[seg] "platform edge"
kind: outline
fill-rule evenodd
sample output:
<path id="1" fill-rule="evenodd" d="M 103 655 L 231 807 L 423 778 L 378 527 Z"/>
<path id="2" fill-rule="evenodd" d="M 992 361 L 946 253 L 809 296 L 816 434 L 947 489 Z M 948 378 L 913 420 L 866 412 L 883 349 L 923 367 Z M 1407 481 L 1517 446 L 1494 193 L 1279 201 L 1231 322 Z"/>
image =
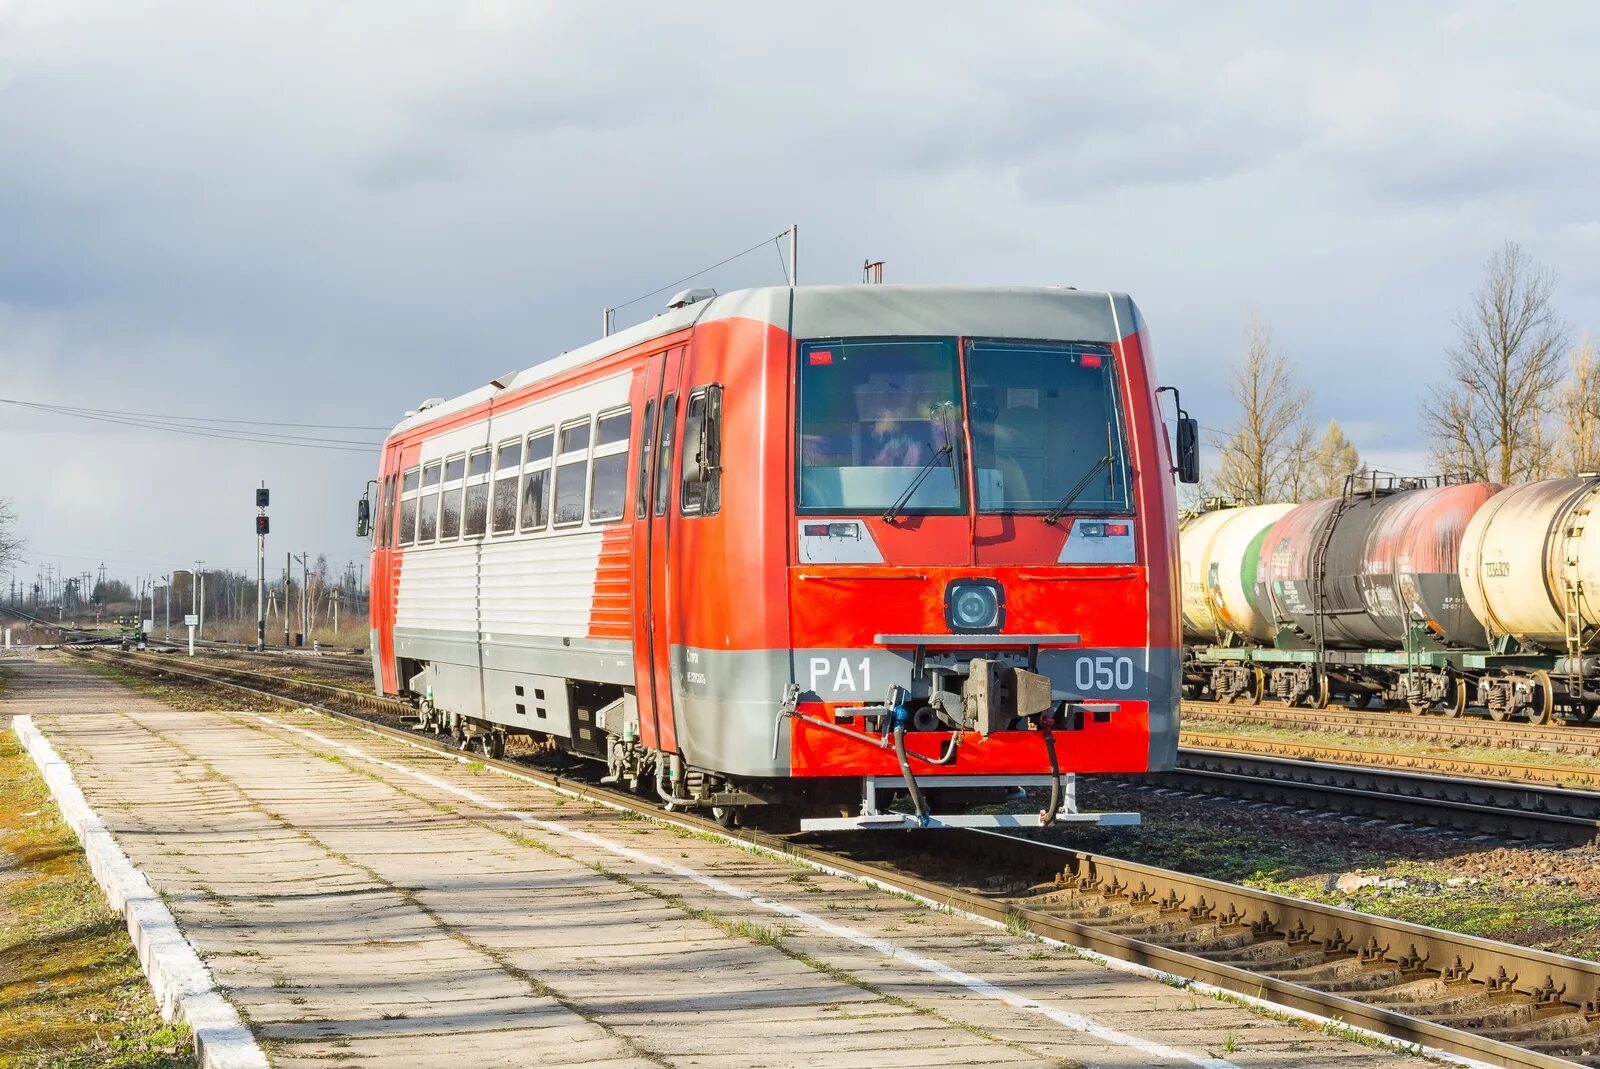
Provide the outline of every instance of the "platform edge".
<path id="1" fill-rule="evenodd" d="M 143 874 L 124 853 L 107 827 L 87 802 L 69 767 L 27 714 L 13 717 L 12 729 L 39 770 L 63 818 L 80 841 L 92 872 L 112 908 L 123 915 L 142 967 L 164 1019 L 180 1018 L 192 1030 L 202 1069 L 269 1069 L 268 1059 L 255 1038 L 215 983 L 214 977 L 180 929 L 177 920 Z"/>

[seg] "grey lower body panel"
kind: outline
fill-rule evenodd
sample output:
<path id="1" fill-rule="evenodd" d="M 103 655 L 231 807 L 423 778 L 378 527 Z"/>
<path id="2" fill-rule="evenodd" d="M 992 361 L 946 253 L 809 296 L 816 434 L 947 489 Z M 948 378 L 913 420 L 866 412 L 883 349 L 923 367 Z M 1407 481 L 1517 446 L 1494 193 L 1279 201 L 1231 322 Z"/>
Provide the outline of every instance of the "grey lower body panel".
<path id="1" fill-rule="evenodd" d="M 372 663 L 374 682 L 374 692 L 380 695 L 384 694 L 383 675 L 383 663 L 379 646 L 379 631 L 375 629 L 369 629 L 369 643 L 368 650 Z"/>
<path id="2" fill-rule="evenodd" d="M 426 663 L 426 685 L 436 709 L 501 725 L 514 730 L 536 731 L 564 737 L 570 735 L 570 710 L 565 682 L 572 680 L 632 687 L 635 678 L 631 644 L 625 641 L 553 637 L 481 636 L 455 631 L 396 628 L 395 658 Z"/>

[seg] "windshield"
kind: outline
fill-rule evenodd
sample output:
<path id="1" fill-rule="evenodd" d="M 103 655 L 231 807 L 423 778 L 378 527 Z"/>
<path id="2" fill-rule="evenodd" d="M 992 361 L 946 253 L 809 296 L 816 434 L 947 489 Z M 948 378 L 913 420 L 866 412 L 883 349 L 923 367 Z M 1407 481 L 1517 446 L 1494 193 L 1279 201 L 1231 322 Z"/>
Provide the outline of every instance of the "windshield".
<path id="1" fill-rule="evenodd" d="M 907 513 L 958 512 L 966 510 L 964 479 L 960 474 L 960 387 L 956 345 L 953 339 L 863 339 L 808 341 L 800 345 L 800 459 L 798 509 L 809 512 L 881 512 L 896 503 L 927 465 L 934 467 L 899 511 Z M 947 438 L 956 448 L 945 452 Z"/>
<path id="2" fill-rule="evenodd" d="M 1131 513 L 1121 415 L 1112 353 L 1107 346 L 1090 343 L 977 339 L 967 341 L 965 403 L 956 338 L 806 340 L 799 345 L 799 511 L 869 514 L 893 507 L 927 465 L 932 466 L 900 513 L 952 513 L 966 511 L 963 424 L 970 423 L 978 511 L 1049 513 L 1078 488 L 1067 513 Z"/>
<path id="3" fill-rule="evenodd" d="M 967 353 L 971 428 L 979 512 L 1050 512 L 1088 477 L 1065 511 L 1097 513 L 1131 511 L 1112 353 L 1106 346 L 1026 341 L 972 340 Z"/>

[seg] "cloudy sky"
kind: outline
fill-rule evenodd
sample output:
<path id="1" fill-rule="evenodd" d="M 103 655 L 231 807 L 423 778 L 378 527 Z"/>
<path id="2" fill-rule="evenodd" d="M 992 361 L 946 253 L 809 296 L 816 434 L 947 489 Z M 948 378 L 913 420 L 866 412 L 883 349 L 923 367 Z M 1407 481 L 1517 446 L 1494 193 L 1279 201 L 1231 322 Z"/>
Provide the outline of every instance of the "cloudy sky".
<path id="1" fill-rule="evenodd" d="M 421 398 L 460 392 L 594 338 L 601 311 L 800 223 L 802 282 L 855 282 L 864 258 L 885 259 L 890 282 L 1052 283 L 1130 291 L 1153 328 L 1161 375 L 1211 427 L 1232 418 L 1221 383 L 1254 311 L 1295 360 L 1319 421 L 1337 417 L 1367 456 L 1406 471 L 1424 465 L 1413 406 L 1452 338 L 1452 320 L 1497 244 L 1512 238 L 1559 274 L 1558 307 L 1575 331 L 1600 328 L 1600 81 L 1594 71 L 1600 12 L 1594 5 L 1396 4 L 1344 6 L 1317 22 L 1291 5 L 527 3 L 187 4 L 0 0 L 0 398 L 109 411 L 352 427 L 234 428 L 371 443 Z M 252 488 L 264 479 L 274 492 L 272 555 L 305 549 L 340 562 L 363 556 L 350 519 L 376 454 L 176 435 L 0 404 L 0 497 L 12 498 L 36 564 L 141 576 L 200 559 L 253 572 Z M 705 276 L 718 289 L 780 281 L 779 259 L 770 247 Z M 655 297 L 621 313 L 624 324 L 659 310 Z"/>

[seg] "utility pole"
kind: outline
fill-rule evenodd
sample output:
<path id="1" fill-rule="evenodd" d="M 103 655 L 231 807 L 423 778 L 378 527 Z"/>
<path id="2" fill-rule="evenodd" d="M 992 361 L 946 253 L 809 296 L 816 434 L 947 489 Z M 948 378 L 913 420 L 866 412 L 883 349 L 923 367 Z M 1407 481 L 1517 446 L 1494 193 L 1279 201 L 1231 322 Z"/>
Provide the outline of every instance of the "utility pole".
<path id="1" fill-rule="evenodd" d="M 309 623 L 309 586 L 308 553 L 303 552 L 299 559 L 302 565 L 302 587 L 300 599 L 300 615 L 302 642 L 309 641 L 310 628 Z"/>
<path id="2" fill-rule="evenodd" d="M 206 562 L 196 559 L 194 576 L 198 593 L 196 603 L 197 607 L 195 611 L 198 616 L 198 635 L 203 638 L 204 616 L 204 588 L 203 573 L 200 567 Z"/>
<path id="3" fill-rule="evenodd" d="M 291 627 L 289 612 L 290 606 L 290 584 L 292 573 L 292 554 L 286 551 L 286 561 L 284 575 L 284 599 L 283 608 L 284 630 L 284 645 L 287 649 L 291 643 L 290 635 Z"/>
<path id="4" fill-rule="evenodd" d="M 172 586 L 172 574 L 168 573 L 163 576 L 164 582 L 164 595 L 163 599 L 164 613 L 164 639 L 170 641 L 170 606 Z"/>
<path id="5" fill-rule="evenodd" d="M 269 531 L 269 519 L 266 512 L 270 497 L 269 491 L 263 482 L 256 492 L 256 503 L 258 510 L 256 525 L 258 548 L 257 615 L 257 650 L 265 649 L 266 616 L 265 611 L 264 549 L 265 538 Z"/>

